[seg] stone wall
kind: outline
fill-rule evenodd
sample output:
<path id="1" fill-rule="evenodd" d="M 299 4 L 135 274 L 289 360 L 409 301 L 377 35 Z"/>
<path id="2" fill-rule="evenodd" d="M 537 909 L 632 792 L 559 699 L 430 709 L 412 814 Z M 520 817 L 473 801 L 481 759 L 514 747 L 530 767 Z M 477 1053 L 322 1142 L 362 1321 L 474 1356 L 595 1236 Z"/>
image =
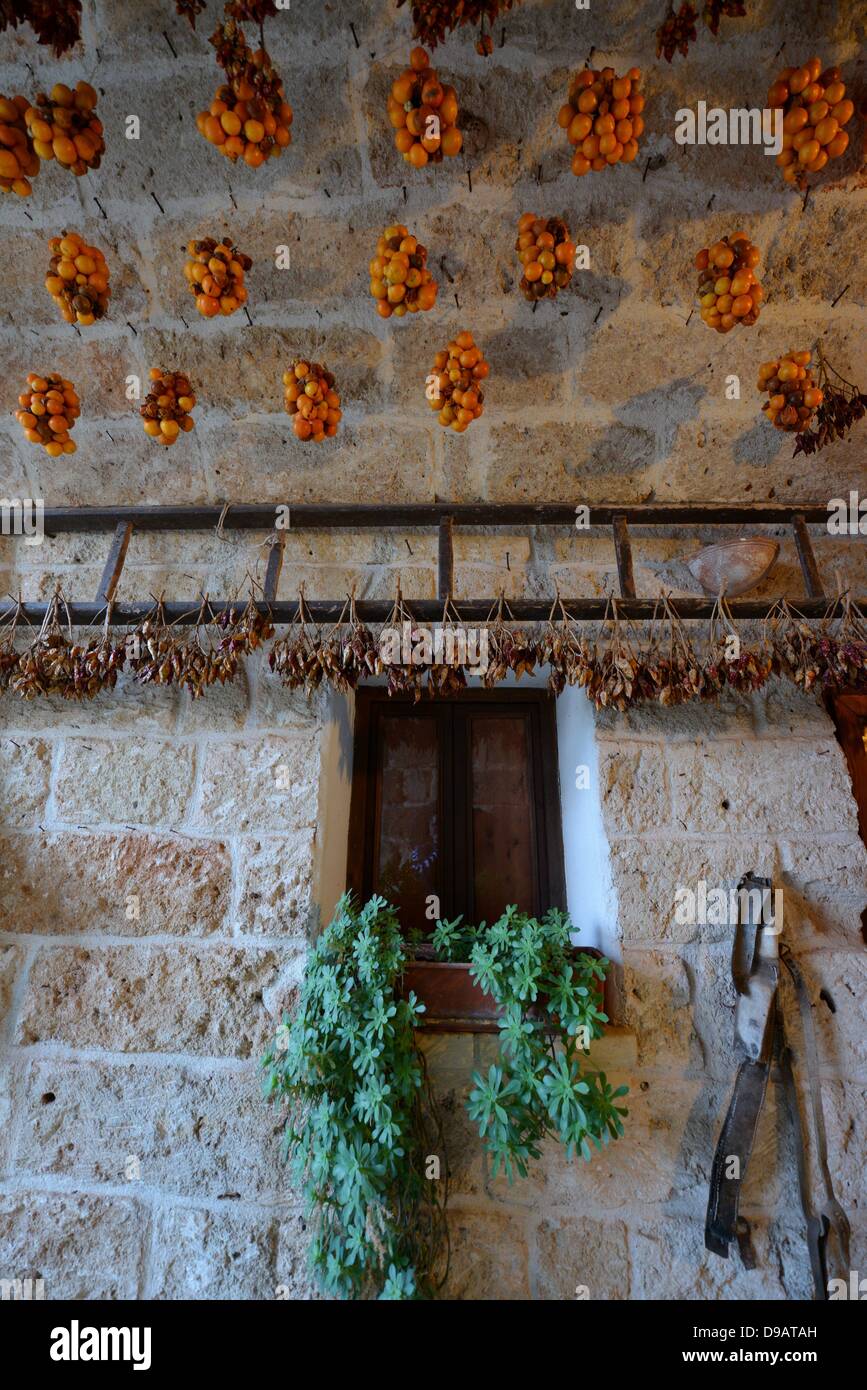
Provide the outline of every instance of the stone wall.
<path id="1" fill-rule="evenodd" d="M 2 493 L 60 504 L 250 500 L 820 500 L 862 485 L 864 434 L 805 462 L 759 418 L 753 377 L 759 359 L 823 338 L 839 370 L 863 380 L 866 279 L 858 232 L 866 207 L 859 141 L 803 206 L 759 150 L 677 148 L 673 111 L 697 101 L 761 105 L 775 62 L 818 52 L 857 83 L 864 24 L 856 4 L 801 6 L 795 34 L 784 6 L 764 0 L 670 66 L 652 61 L 653 8 L 620 1 L 579 13 L 565 0 L 519 6 L 487 63 L 460 37 L 437 58 L 465 107 L 466 157 L 419 175 L 399 161 L 384 116 L 384 90 L 410 50 L 407 20 L 386 0 L 293 8 L 271 24 L 271 47 L 296 112 L 293 147 L 276 169 L 229 169 L 195 132 L 193 118 L 218 83 L 204 16 L 194 36 L 166 3 L 90 2 L 83 57 L 54 63 L 26 30 L 0 38 L 0 91 L 33 90 L 72 73 L 97 85 L 109 151 L 100 171 L 79 182 L 47 166 L 27 203 L 2 199 L 0 321 Z M 304 1269 L 305 1222 L 277 1160 L 278 1121 L 257 1096 L 256 1060 L 303 967 L 305 942 L 318 923 L 319 767 L 325 712 L 280 692 L 254 661 L 247 682 L 195 705 L 171 692 L 127 691 L 83 709 L 3 701 L 0 711 L 0 1274 L 44 1276 L 47 1297 L 234 1297 L 314 1296 Z M 734 883 L 747 868 L 773 873 L 786 890 L 786 928 L 816 1002 L 833 1168 L 855 1232 L 852 1267 L 864 1269 L 864 959 L 860 927 L 867 877 L 845 765 L 824 712 L 782 686 L 751 702 L 598 721 L 600 787 L 618 902 L 622 958 L 621 1019 L 598 1057 L 631 1091 L 627 1137 L 584 1168 L 549 1153 L 524 1185 L 491 1182 L 459 1102 L 470 1069 L 490 1045 L 468 1037 L 429 1045 L 447 1112 L 453 1198 L 451 1298 L 570 1298 L 581 1284 L 595 1297 L 786 1297 L 810 1292 L 788 1132 L 772 1088 L 744 1205 L 755 1225 L 759 1270 L 705 1256 L 701 1235 L 709 1163 L 734 1067 L 727 932 L 678 928 L 673 911 L 677 883 Z M 457 590 L 466 595 L 610 592 L 617 575 L 610 538 L 537 533 L 457 536 Z M 336 597 L 357 580 L 360 595 L 436 593 L 435 538 L 411 532 L 290 535 L 279 594 Z M 555 118 L 570 71 L 593 58 L 647 69 L 647 130 L 639 165 L 575 181 Z M 134 536 L 120 595 L 226 593 L 262 569 L 262 537 Z M 755 330 L 713 338 L 691 311 L 694 250 L 742 224 L 761 248 L 768 303 Z M 367 293 L 366 266 L 378 228 L 401 216 L 444 263 L 439 306 L 421 322 L 380 322 Z M 79 337 L 60 322 L 42 286 L 49 237 L 68 225 L 99 242 L 109 257 L 114 295 L 108 320 Z M 517 292 L 513 226 L 527 207 L 565 216 L 592 258 L 567 295 L 533 313 Z M 434 350 L 463 325 L 475 331 L 492 365 L 486 415 L 460 438 L 433 425 L 419 386 Z M 200 323 L 180 272 L 187 238 L 225 230 L 254 258 L 247 320 Z M 0 587 L 44 599 L 59 578 L 73 597 L 95 594 L 108 538 L 63 536 L 36 548 L 0 538 Z M 37 368 L 71 375 L 84 399 L 76 455 L 57 464 L 26 446 L 10 413 L 27 371 Z M 346 413 L 338 440 L 315 450 L 293 444 L 281 408 L 280 371 L 297 350 L 323 357 L 339 377 Z M 197 430 L 169 451 L 151 446 L 124 396 L 126 377 L 157 365 L 186 367 L 198 385 Z M 639 590 L 688 587 L 682 536 L 636 536 Z M 835 569 L 864 592 L 863 547 L 816 532 L 814 540 L 829 588 Z M 761 592 L 801 592 L 794 550 L 784 535 L 780 562 Z M 141 115 L 141 141 L 123 138 L 128 113 Z M 726 401 L 723 381 L 739 373 L 743 398 Z M 279 243 L 292 248 L 291 271 L 273 268 Z"/>
<path id="2" fill-rule="evenodd" d="M 770 1087 L 740 1209 L 750 1222 L 759 1266 L 751 1271 L 704 1251 L 703 1232 L 711 1161 L 738 1060 L 732 1044 L 734 995 L 730 974 L 731 929 L 678 924 L 675 913 L 675 886 L 734 886 L 747 868 L 771 876 L 784 893 L 784 934 L 810 984 L 820 1048 L 832 1171 L 853 1227 L 853 1269 L 867 1253 L 863 1174 L 864 1024 L 865 955 L 858 926 L 867 888 L 867 860 L 858 834 L 848 775 L 829 720 L 810 703 L 778 687 L 766 697 L 727 703 L 718 709 L 604 717 L 597 726 L 601 795 L 619 910 L 621 945 L 619 1024 L 592 1054 L 611 1079 L 630 1086 L 625 1136 L 588 1164 L 568 1164 L 554 1147 L 523 1185 L 491 1179 L 461 1104 L 468 1071 L 492 1052 L 489 1039 L 440 1040 L 431 1046 L 437 1070 L 447 1087 L 455 1237 L 451 1297 L 571 1298 L 582 1285 L 592 1298 L 749 1299 L 811 1298 L 811 1282 L 799 1206 L 795 1149 L 778 1084 Z M 798 1051 L 797 1004 L 785 987 L 785 1016 Z"/>
<path id="3" fill-rule="evenodd" d="M 5 703 L 2 750 L 5 828 L 0 841 L 0 947 L 3 1063 L 0 1230 L 3 1269 L 42 1275 L 49 1297 L 273 1297 L 278 1284 L 309 1298 L 303 1215 L 276 1158 L 280 1125 L 259 1097 L 256 1063 L 275 1018 L 291 1002 L 317 912 L 313 882 L 321 710 L 272 690 L 270 677 L 253 663 L 248 687 L 195 708 L 172 692 L 121 693 L 83 710 Z M 490 1059 L 491 1041 L 467 1036 L 426 1042 L 445 1116 L 453 1217 L 452 1298 L 570 1298 L 580 1284 L 601 1298 L 809 1296 L 809 1272 L 798 1216 L 795 1160 L 787 1123 L 772 1085 L 742 1208 L 752 1223 L 761 1266 L 751 1273 L 704 1253 L 702 1235 L 710 1160 L 735 1067 L 728 929 L 679 926 L 674 917 L 675 885 L 733 885 L 747 868 L 772 875 L 785 892 L 785 937 L 797 952 L 816 1006 L 833 1172 L 854 1227 L 853 1267 L 865 1256 L 863 1108 L 867 1074 L 863 1012 L 865 957 L 857 926 L 867 894 L 867 871 L 845 767 L 826 716 L 781 687 L 764 697 L 707 710 L 599 721 L 599 784 L 620 911 L 621 952 L 619 1024 L 594 1050 L 594 1061 L 631 1088 L 626 1136 L 589 1164 L 568 1164 L 551 1148 L 522 1185 L 492 1181 L 462 1103 L 471 1071 Z"/>

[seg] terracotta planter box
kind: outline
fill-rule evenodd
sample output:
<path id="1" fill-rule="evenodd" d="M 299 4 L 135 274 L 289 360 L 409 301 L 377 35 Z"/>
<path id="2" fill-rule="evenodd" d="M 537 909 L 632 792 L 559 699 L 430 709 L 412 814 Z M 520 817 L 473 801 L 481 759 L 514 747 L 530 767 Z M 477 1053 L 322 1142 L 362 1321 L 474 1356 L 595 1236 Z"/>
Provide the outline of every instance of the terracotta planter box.
<path id="1" fill-rule="evenodd" d="M 447 963 L 417 958 L 406 965 L 399 992 L 405 998 L 412 991 L 425 1006 L 425 1013 L 419 1026 L 420 1031 L 446 1033 L 457 1032 L 498 1033 L 499 1009 L 494 1000 L 475 984 L 470 974 L 470 966 L 466 963 Z M 595 948 L 582 948 L 582 953 L 599 957 L 603 954 Z"/>
<path id="2" fill-rule="evenodd" d="M 469 964 L 416 960 L 407 965 L 402 980 L 401 994 L 405 997 L 412 991 L 425 1006 L 425 1012 L 419 1026 L 422 1032 L 498 1032 L 497 1022 L 500 1012 L 494 1000 L 472 981 Z"/>

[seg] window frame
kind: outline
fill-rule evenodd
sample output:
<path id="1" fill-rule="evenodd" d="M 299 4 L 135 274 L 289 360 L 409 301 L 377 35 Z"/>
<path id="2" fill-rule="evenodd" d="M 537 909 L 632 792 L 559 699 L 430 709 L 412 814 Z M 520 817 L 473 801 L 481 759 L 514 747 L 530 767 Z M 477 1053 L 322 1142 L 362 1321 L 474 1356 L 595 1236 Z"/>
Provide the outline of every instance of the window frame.
<path id="1" fill-rule="evenodd" d="M 857 689 L 843 689 L 828 694 L 825 704 L 834 724 L 837 739 L 843 751 L 852 786 L 852 793 L 857 807 L 860 836 L 867 846 L 867 744 L 864 740 L 867 735 L 867 693 Z"/>
<path id="2" fill-rule="evenodd" d="M 410 696 L 389 696 L 384 687 L 366 686 L 356 691 L 346 886 L 364 902 L 371 894 L 377 853 L 379 789 L 377 762 L 381 715 L 401 711 L 437 720 L 439 732 L 439 819 L 441 848 L 435 882 L 442 916 L 451 917 L 464 910 L 466 920 L 475 921 L 472 832 L 472 769 L 468 754 L 472 711 L 506 718 L 520 710 L 526 717 L 530 782 L 529 792 L 534 816 L 534 858 L 536 903 L 518 903 L 520 909 L 539 915 L 552 906 L 567 910 L 557 746 L 556 703 L 548 691 L 539 689 L 469 690 L 456 697 L 426 697 L 416 705 Z M 462 761 L 466 779 L 457 787 Z M 418 925 L 433 928 L 433 922 Z"/>

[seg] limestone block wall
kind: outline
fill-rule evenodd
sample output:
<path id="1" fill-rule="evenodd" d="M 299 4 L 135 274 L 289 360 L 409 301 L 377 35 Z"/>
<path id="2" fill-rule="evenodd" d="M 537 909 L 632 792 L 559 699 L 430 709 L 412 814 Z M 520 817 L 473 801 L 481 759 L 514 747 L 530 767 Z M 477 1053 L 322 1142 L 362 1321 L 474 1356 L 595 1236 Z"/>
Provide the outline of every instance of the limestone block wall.
<path id="1" fill-rule="evenodd" d="M 492 1181 L 462 1106 L 468 1071 L 491 1057 L 490 1039 L 443 1039 L 430 1044 L 434 1072 L 445 1091 L 453 1188 L 451 1297 L 571 1299 L 582 1285 L 593 1299 L 784 1299 L 812 1297 L 799 1208 L 795 1151 L 778 1084 L 771 1086 L 740 1208 L 751 1224 L 759 1267 L 747 1272 L 736 1254 L 727 1262 L 704 1251 L 703 1232 L 711 1160 L 738 1059 L 732 1044 L 734 996 L 730 978 L 731 931 L 728 927 L 684 926 L 676 922 L 674 888 L 705 883 L 732 889 L 748 867 L 771 876 L 784 893 L 784 933 L 809 981 L 818 1031 L 832 1171 L 853 1227 L 853 1268 L 865 1250 L 863 1141 L 865 955 L 858 925 L 867 887 L 867 865 L 853 810 L 849 780 L 828 719 L 806 702 L 775 689 L 769 696 L 731 704 L 709 714 L 685 711 L 602 719 L 597 726 L 602 801 L 618 903 L 622 953 L 620 1027 L 594 1049 L 594 1061 L 630 1090 L 626 1135 L 588 1164 L 569 1165 L 553 1147 L 523 1185 Z M 786 988 L 784 1013 L 797 1046 L 797 1006 Z"/>
<path id="2" fill-rule="evenodd" d="M 314 873 L 322 710 L 280 693 L 254 662 L 248 687 L 199 708 L 171 693 L 119 694 L 83 710 L 4 704 L 0 922 L 3 1141 L 0 1147 L 0 1245 L 4 1267 L 45 1278 L 47 1297 L 221 1298 L 309 1297 L 304 1216 L 276 1158 L 280 1124 L 258 1096 L 257 1059 L 280 1011 L 291 1005 L 309 933 L 317 926 Z M 462 1105 L 472 1069 L 489 1061 L 492 1040 L 465 1036 L 426 1043 L 446 1123 L 454 1244 L 448 1298 L 572 1298 L 580 1284 L 595 1298 L 808 1297 L 809 1269 L 798 1217 L 795 1159 L 787 1121 L 772 1085 L 744 1198 L 761 1264 L 751 1273 L 704 1253 L 702 1234 L 710 1160 L 734 1070 L 728 928 L 682 927 L 675 919 L 675 887 L 699 882 L 732 887 L 747 868 L 772 874 L 785 893 L 785 938 L 796 951 L 816 1007 L 832 1166 L 853 1227 L 855 1268 L 865 1249 L 863 1101 L 867 1078 L 864 1020 L 865 957 L 858 919 L 867 898 L 867 867 L 843 759 L 827 718 L 809 702 L 778 688 L 767 696 L 704 711 L 599 721 L 599 786 L 619 906 L 621 996 L 617 1028 L 594 1051 L 594 1062 L 630 1089 L 627 1135 L 588 1165 L 568 1164 L 551 1148 L 522 1185 L 492 1180 Z"/>
<path id="3" fill-rule="evenodd" d="M 5 709 L 2 743 L 4 827 L 0 860 L 0 923 L 3 971 L 3 1177 L 0 1237 L 4 1268 L 39 1267 L 49 1297 L 274 1297 L 278 1283 L 306 1296 L 301 1217 L 277 1163 L 277 1124 L 259 1096 L 257 1063 L 275 1019 L 290 1002 L 304 962 L 317 817 L 319 717 L 302 701 L 257 699 L 254 669 L 252 686 L 217 702 L 206 714 L 166 690 L 139 700 L 121 693 L 82 711 L 33 705 Z"/>
<path id="4" fill-rule="evenodd" d="M 581 11 L 560 0 L 526 0 L 508 18 L 492 59 L 479 58 L 466 35 L 442 46 L 435 61 L 455 82 L 465 114 L 465 152 L 435 169 L 413 172 L 396 153 L 384 109 L 387 84 L 407 62 L 410 26 L 389 0 L 358 0 L 336 7 L 295 5 L 269 25 L 269 42 L 296 113 L 288 155 L 259 172 L 221 159 L 194 130 L 220 76 L 206 39 L 217 11 L 212 1 L 194 36 L 161 0 L 89 0 L 83 56 L 54 62 L 25 29 L 0 39 L 3 91 L 83 74 L 97 86 L 108 145 L 101 169 L 80 182 L 48 166 L 27 203 L 3 199 L 4 271 L 9 288 L 0 325 L 0 361 L 10 406 L 22 371 L 46 357 L 81 385 L 78 458 L 59 467 L 21 441 L 16 423 L 2 415 L 10 491 L 68 502 L 230 498 L 355 500 L 361 482 L 382 497 L 584 500 L 622 498 L 757 499 L 812 496 L 817 470 L 757 417 L 754 367 L 770 354 L 825 335 L 830 357 L 848 377 L 862 339 L 866 270 L 855 230 L 865 214 L 860 122 L 846 155 L 803 207 L 760 148 L 676 146 L 674 112 L 683 105 L 763 105 L 780 45 L 840 63 L 857 81 L 864 12 L 849 0 L 803 9 L 795 36 L 777 0 L 755 0 L 748 19 L 727 24 L 717 42 L 706 35 L 670 66 L 654 59 L 655 10 L 622 0 Z M 569 147 L 555 123 L 569 77 L 592 50 L 595 60 L 640 65 L 646 73 L 646 130 L 637 166 L 578 180 L 569 172 Z M 754 331 L 713 336 L 691 311 L 695 251 L 745 220 L 762 253 L 767 307 Z M 377 319 L 367 291 L 367 266 L 378 230 L 398 215 L 411 221 L 442 273 L 438 309 L 398 324 Z M 46 238 L 67 223 L 103 245 L 112 267 L 112 313 L 84 338 L 68 330 L 42 286 Z M 447 438 L 427 410 L 419 384 L 435 349 L 465 322 L 483 341 L 492 368 L 486 414 L 471 432 Z M 568 294 L 534 313 L 517 291 L 514 224 L 527 207 L 563 215 L 592 258 Z M 250 318 L 200 322 L 181 272 L 186 240 L 225 228 L 252 258 Z M 343 390 L 345 427 L 326 453 L 292 447 L 278 383 L 286 360 L 299 350 L 326 356 Z M 156 452 L 124 397 L 126 376 L 164 362 L 186 365 L 200 387 L 199 427 L 181 448 Z M 838 488 L 859 482 L 858 450 L 840 444 L 823 456 L 823 470 Z M 725 375 L 742 376 L 741 401 L 724 399 Z M 124 139 L 126 115 L 141 118 L 140 140 Z M 275 246 L 290 247 L 291 269 L 275 269 Z"/>
<path id="5" fill-rule="evenodd" d="M 698 101 L 761 105 L 776 65 L 817 52 L 863 88 L 864 10 L 853 3 L 801 7 L 796 28 L 778 0 L 762 0 L 669 66 L 653 60 L 654 7 L 618 1 L 580 13 L 566 0 L 526 1 L 499 27 L 491 60 L 456 38 L 436 55 L 465 108 L 465 155 L 433 172 L 411 172 L 395 154 L 384 114 L 385 90 L 411 48 L 408 21 L 388 0 L 359 0 L 337 7 L 295 5 L 270 26 L 269 44 L 296 112 L 292 150 L 272 169 L 229 168 L 196 133 L 193 119 L 219 81 L 207 39 L 215 3 L 194 36 L 164 0 L 86 0 L 84 52 L 56 63 L 25 30 L 0 37 L 0 92 L 33 91 L 71 74 L 97 86 L 109 150 L 100 170 L 79 182 L 47 166 L 30 200 L 0 204 L 0 492 L 60 505 L 212 501 L 821 500 L 864 486 L 864 433 L 806 462 L 757 415 L 756 363 L 821 336 L 843 374 L 865 381 L 862 122 L 840 167 L 802 204 L 759 150 L 675 146 L 674 111 Z M 0 1274 L 42 1274 L 48 1297 L 309 1297 L 303 1215 L 277 1161 L 278 1120 L 258 1098 L 257 1056 L 301 974 L 307 937 L 317 926 L 323 708 L 287 696 L 254 661 L 245 682 L 195 705 L 173 692 L 125 690 L 85 708 L 0 702 Z M 698 880 L 733 885 L 746 869 L 772 873 L 786 891 L 786 931 L 815 999 L 833 1167 L 854 1230 L 853 1266 L 864 1268 L 864 953 L 860 925 L 867 875 L 845 764 L 824 711 L 781 685 L 762 697 L 698 711 L 652 711 L 597 721 L 601 799 L 617 897 L 621 960 L 621 1027 L 600 1047 L 599 1062 L 631 1088 L 628 1136 L 585 1168 L 549 1153 L 522 1187 L 491 1182 L 460 1104 L 469 1072 L 491 1045 L 468 1037 L 429 1045 L 446 1112 L 453 1195 L 451 1298 L 571 1298 L 580 1284 L 594 1297 L 791 1297 L 809 1292 L 789 1135 L 773 1086 L 745 1199 L 761 1260 L 756 1272 L 704 1255 L 701 1235 L 709 1162 L 734 1067 L 727 930 L 686 930 L 674 921 L 675 887 Z M 584 538 L 544 532 L 458 534 L 455 583 L 462 595 L 610 592 L 617 578 L 610 536 L 594 529 Z M 385 595 L 434 596 L 435 537 L 420 533 L 291 534 L 279 595 Z M 593 52 L 593 61 L 646 69 L 647 127 L 640 165 L 575 181 L 555 118 L 569 75 Z M 263 570 L 263 536 L 135 535 L 120 596 L 226 594 Z M 762 248 L 767 303 L 756 329 L 717 339 L 691 314 L 695 250 L 741 225 Z M 378 229 L 399 216 L 414 228 L 443 272 L 438 308 L 420 321 L 382 323 L 367 292 L 367 264 Z M 95 239 L 110 259 L 113 293 L 109 318 L 80 337 L 59 321 L 42 285 L 49 237 L 67 226 Z M 527 208 L 564 216 L 592 257 L 567 294 L 533 314 L 516 289 L 515 223 Z M 462 437 L 438 429 L 422 396 L 432 352 L 465 325 L 483 342 L 492 367 L 485 415 Z M 0 536 L 0 589 L 44 600 L 59 579 L 74 598 L 95 594 L 108 538 L 61 536 L 37 548 Z M 200 322 L 181 276 L 187 238 L 224 230 L 252 257 L 249 318 Z M 25 445 L 10 413 L 28 370 L 69 374 L 83 398 L 77 454 L 57 464 Z M 279 380 L 284 364 L 299 350 L 324 359 L 340 380 L 346 416 L 336 441 L 305 450 L 291 441 Z M 198 385 L 197 429 L 169 451 L 151 446 L 125 396 L 126 377 L 157 365 L 189 369 Z M 688 589 L 682 535 L 636 534 L 638 590 Z M 867 589 L 861 545 L 813 530 L 824 581 Z M 760 593 L 802 592 L 794 549 L 784 535 L 780 562 Z M 129 113 L 141 116 L 141 140 L 123 137 Z M 275 269 L 276 245 L 291 247 L 291 270 Z M 741 376 L 741 400 L 724 399 L 729 374 Z"/>

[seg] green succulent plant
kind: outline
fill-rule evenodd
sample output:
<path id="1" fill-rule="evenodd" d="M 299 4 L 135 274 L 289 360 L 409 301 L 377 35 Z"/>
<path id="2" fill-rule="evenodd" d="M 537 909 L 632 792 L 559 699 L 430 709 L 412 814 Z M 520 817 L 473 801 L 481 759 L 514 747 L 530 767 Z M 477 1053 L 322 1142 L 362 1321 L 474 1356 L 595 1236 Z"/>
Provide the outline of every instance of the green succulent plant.
<path id="1" fill-rule="evenodd" d="M 396 910 L 377 895 L 360 908 L 347 894 L 339 901 L 330 924 L 311 949 L 298 1003 L 291 1017 L 284 1015 L 264 1060 L 266 1096 L 288 1110 L 282 1148 L 303 1191 L 313 1227 L 311 1262 L 325 1290 L 340 1297 L 406 1300 L 434 1297 L 448 1273 L 447 1182 L 431 1181 L 426 1163 L 432 1154 L 445 1154 L 442 1130 L 415 1033 L 425 1009 L 413 994 L 401 998 L 398 984 L 408 958 Z M 500 1006 L 498 1059 L 485 1076 L 475 1071 L 466 1109 L 478 1128 L 495 1175 L 502 1167 L 510 1181 L 525 1176 L 546 1137 L 561 1141 L 569 1158 L 580 1153 L 584 1159 L 623 1132 L 625 1087 L 612 1088 L 604 1074 L 586 1068 L 588 1044 L 603 1033 L 602 986 L 609 962 L 572 949 L 569 917 L 553 909 L 537 920 L 510 906 L 494 925 L 464 926 L 461 919 L 438 922 L 431 941 L 439 960 L 468 961 L 473 978 Z"/>

